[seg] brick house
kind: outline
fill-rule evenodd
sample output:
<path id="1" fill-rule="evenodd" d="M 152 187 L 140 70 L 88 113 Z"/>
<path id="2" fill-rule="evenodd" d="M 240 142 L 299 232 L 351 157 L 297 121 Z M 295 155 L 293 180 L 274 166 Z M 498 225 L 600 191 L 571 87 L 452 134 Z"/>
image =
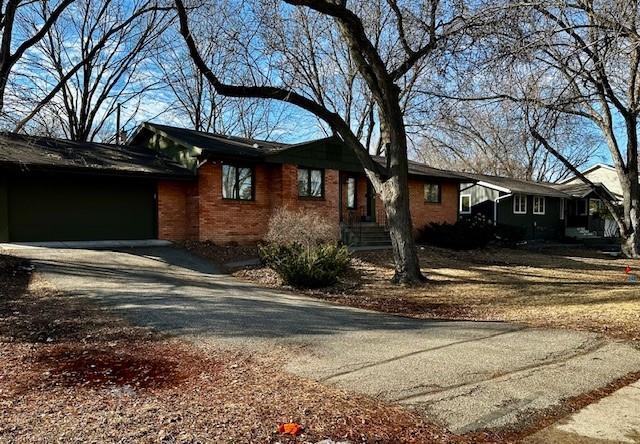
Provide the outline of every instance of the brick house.
<path id="1" fill-rule="evenodd" d="M 209 240 L 219 243 L 251 243 L 261 240 L 266 233 L 270 216 L 276 208 L 302 209 L 321 213 L 344 228 L 344 233 L 354 235 L 353 242 L 361 241 L 362 229 L 375 236 L 377 227 L 383 231 L 385 223 L 384 212 L 380 201 L 375 195 L 355 155 L 336 139 L 328 138 L 292 145 L 232 137 L 149 123 L 145 123 L 130 137 L 129 144 L 163 152 L 196 172 L 193 182 L 162 180 L 157 183 L 158 238 L 169 240 Z M 453 222 L 457 221 L 460 184 L 469 180 L 458 174 L 410 162 L 410 199 L 413 224 L 416 230 L 431 222 Z M 376 159 L 384 166 L 384 158 Z"/>
<path id="2" fill-rule="evenodd" d="M 219 243 L 247 244 L 261 240 L 266 233 L 271 215 L 278 208 L 302 209 L 321 213 L 341 227 L 344 240 L 351 244 L 389 244 L 383 207 L 374 193 L 355 155 L 336 139 L 328 138 L 293 145 L 230 137 L 147 123 L 139 127 L 126 145 L 113 145 L 7 133 L 0 133 L 0 242 L 24 242 L 159 239 L 175 241 L 190 240 L 209 240 Z M 467 177 L 412 162 L 410 166 L 410 201 L 414 227 L 419 228 L 430 222 L 455 222 L 458 217 L 458 191 L 462 182 L 469 182 Z M 386 159 L 377 158 L 383 167 Z"/>

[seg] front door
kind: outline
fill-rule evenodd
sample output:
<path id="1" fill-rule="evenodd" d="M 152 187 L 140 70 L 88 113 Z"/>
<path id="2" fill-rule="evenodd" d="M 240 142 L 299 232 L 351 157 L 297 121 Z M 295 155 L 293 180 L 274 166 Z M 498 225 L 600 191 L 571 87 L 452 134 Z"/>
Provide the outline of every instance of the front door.
<path id="1" fill-rule="evenodd" d="M 366 200 L 366 221 L 375 222 L 375 192 L 371 183 L 367 179 Z"/>

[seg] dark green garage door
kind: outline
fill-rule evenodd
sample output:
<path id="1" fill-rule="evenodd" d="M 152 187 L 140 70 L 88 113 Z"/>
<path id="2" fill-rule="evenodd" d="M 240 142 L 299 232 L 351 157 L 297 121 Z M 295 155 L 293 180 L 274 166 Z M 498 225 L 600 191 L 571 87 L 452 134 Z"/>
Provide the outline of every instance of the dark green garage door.
<path id="1" fill-rule="evenodd" d="M 10 242 L 31 241 L 127 240 L 136 239 L 151 239 L 156 237 L 156 216 L 155 191 L 153 183 L 124 179 L 96 179 L 84 178 L 62 179 L 54 177 L 46 179 L 20 179 L 8 180 L 8 218 L 9 238 Z"/>

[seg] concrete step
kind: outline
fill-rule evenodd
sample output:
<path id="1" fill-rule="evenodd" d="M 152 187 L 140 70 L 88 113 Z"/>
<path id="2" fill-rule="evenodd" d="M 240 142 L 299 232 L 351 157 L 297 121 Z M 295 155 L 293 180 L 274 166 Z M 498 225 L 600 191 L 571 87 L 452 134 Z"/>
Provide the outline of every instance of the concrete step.
<path id="1" fill-rule="evenodd" d="M 344 227 L 343 236 L 343 241 L 351 247 L 380 247 L 387 246 L 391 244 L 390 236 L 388 231 L 384 227 L 372 222 L 365 222 L 365 223 Z"/>
<path id="2" fill-rule="evenodd" d="M 351 246 L 363 247 L 367 247 L 386 246 L 391 245 L 391 241 L 389 238 L 388 240 L 380 241 L 361 241 L 356 244 Z"/>

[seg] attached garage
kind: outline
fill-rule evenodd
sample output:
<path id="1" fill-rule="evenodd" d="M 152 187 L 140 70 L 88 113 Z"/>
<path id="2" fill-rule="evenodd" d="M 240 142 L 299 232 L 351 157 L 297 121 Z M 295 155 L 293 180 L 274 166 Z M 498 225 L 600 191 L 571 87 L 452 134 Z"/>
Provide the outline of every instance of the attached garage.
<path id="1" fill-rule="evenodd" d="M 28 242 L 157 239 L 157 181 L 162 180 L 190 180 L 193 176 L 192 172 L 148 149 L 89 143 L 76 143 L 57 139 L 29 137 L 5 133 L 0 139 L 0 242 Z"/>

